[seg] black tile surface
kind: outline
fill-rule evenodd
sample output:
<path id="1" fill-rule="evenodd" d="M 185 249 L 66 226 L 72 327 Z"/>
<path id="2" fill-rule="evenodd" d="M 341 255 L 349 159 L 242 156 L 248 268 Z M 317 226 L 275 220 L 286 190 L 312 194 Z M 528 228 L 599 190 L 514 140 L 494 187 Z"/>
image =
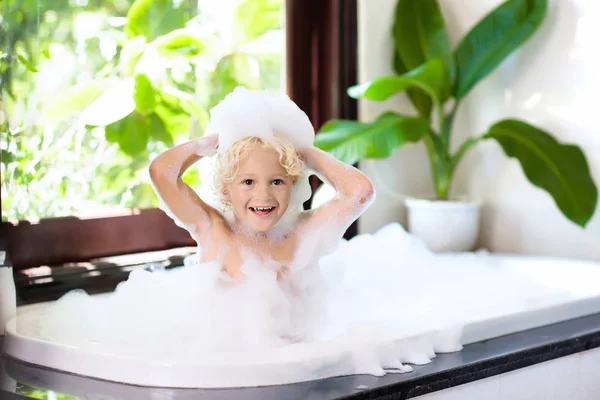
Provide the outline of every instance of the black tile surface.
<path id="1" fill-rule="evenodd" d="M 405 374 L 389 374 L 383 377 L 377 377 L 365 375 L 334 378 L 295 384 L 260 388 L 204 390 L 200 389 L 171 389 L 140 387 L 104 381 L 60 372 L 22 363 L 4 356 L 0 357 L 0 399 L 25 398 L 22 394 L 30 394 L 37 389 L 37 395 L 49 391 L 66 395 L 62 400 L 93 398 L 107 400 L 165 399 L 173 400 L 186 399 L 223 400 L 227 399 L 262 400 L 271 399 L 288 400 L 361 399 L 405 399 L 470 382 L 600 346 L 600 314 L 589 316 L 513 334 L 465 346 L 461 352 L 438 355 L 429 365 L 416 366 L 413 372 Z"/>

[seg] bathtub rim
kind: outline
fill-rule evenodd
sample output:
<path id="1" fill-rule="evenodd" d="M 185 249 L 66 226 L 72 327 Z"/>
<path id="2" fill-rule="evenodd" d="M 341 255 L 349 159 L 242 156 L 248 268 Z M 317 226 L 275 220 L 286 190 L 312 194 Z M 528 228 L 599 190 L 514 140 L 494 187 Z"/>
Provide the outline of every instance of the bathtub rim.
<path id="1" fill-rule="evenodd" d="M 45 341 L 38 338 L 19 334 L 16 329 L 18 318 L 34 318 L 35 311 L 20 313 L 8 322 L 2 350 L 11 358 L 40 367 L 97 379 L 139 386 L 170 388 L 220 388 L 255 387 L 257 384 L 246 384 L 228 385 L 226 381 L 227 371 L 215 373 L 215 364 L 206 365 L 181 363 L 173 364 L 80 350 L 74 347 Z M 524 313 L 507 315 L 471 322 L 463 328 L 461 344 L 466 345 L 506 335 L 594 314 L 600 313 L 600 295 L 535 309 Z M 289 365 L 289 370 L 294 370 L 288 380 L 279 378 L 271 383 L 264 381 L 260 385 L 280 385 L 354 374 L 351 370 L 346 374 L 339 374 L 312 376 L 305 371 L 304 377 L 298 378 L 298 370 L 307 370 L 297 365 Z M 497 258 L 506 260 L 517 259 L 521 261 L 573 263 L 600 266 L 600 262 L 563 258 L 514 255 L 491 255 Z M 198 368 L 207 367 L 211 370 L 207 375 L 212 377 L 211 382 L 201 383 L 198 377 L 201 373 Z M 248 368 L 248 377 L 258 372 L 257 363 L 242 366 Z M 116 364 L 115 368 L 97 365 L 99 359 L 108 359 L 108 364 Z M 26 306 L 24 307 L 42 307 L 50 301 Z M 405 337 L 397 340 L 399 341 L 418 339 L 418 337 Z M 278 363 L 279 369 L 293 363 Z M 273 368 L 272 364 L 264 363 L 260 367 Z M 436 334 L 435 330 L 417 336 Z M 43 354 L 50 360 L 41 360 L 39 354 Z M 231 368 L 231 364 L 226 364 L 219 367 Z M 516 323 L 511 326 L 506 325 L 516 319 Z M 344 357 L 338 352 L 336 358 Z M 243 374 L 237 371 L 238 377 Z M 261 372 L 260 376 L 268 376 Z M 491 333 L 490 326 L 495 330 Z M 21 350 L 24 346 L 24 356 Z"/>

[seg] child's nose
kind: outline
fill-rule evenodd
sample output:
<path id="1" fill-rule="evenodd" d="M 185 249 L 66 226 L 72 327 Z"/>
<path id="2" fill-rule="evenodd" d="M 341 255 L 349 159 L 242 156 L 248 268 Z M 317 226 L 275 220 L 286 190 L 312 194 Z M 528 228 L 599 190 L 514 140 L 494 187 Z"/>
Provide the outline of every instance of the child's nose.
<path id="1" fill-rule="evenodd" d="M 261 184 L 257 186 L 257 191 L 258 191 L 257 195 L 263 200 L 267 200 L 270 199 L 272 193 L 272 189 L 271 185 L 267 184 Z"/>

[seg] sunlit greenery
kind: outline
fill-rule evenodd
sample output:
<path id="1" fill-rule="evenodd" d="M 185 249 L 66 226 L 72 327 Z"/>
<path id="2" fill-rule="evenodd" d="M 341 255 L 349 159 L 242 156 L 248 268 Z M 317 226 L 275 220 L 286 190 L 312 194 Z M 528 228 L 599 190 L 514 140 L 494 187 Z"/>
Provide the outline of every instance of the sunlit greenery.
<path id="1" fill-rule="evenodd" d="M 4 0 L 1 24 L 1 130 L 2 213 L 3 219 L 89 214 L 124 207 L 146 208 L 156 206 L 156 198 L 148 182 L 147 167 L 152 157 L 170 146 L 202 135 L 210 109 L 238 85 L 254 88 L 280 88 L 284 39 L 281 28 L 282 0 L 77 0 Z M 192 185 L 198 183 L 198 173 L 192 168 L 184 178 Z"/>
<path id="2" fill-rule="evenodd" d="M 42 400 L 80 400 L 82 397 L 78 397 L 60 393 L 55 392 L 50 390 L 38 389 L 27 385 L 19 384 L 15 393 L 30 398 Z"/>

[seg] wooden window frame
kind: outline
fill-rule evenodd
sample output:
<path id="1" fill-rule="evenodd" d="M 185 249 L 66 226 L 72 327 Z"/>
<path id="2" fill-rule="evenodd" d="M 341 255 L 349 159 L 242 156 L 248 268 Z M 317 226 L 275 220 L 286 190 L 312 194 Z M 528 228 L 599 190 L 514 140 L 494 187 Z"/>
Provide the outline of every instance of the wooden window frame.
<path id="1" fill-rule="evenodd" d="M 286 0 L 286 43 L 287 93 L 308 115 L 317 131 L 328 119 L 336 118 L 357 119 L 357 102 L 346 95 L 346 88 L 356 82 L 357 59 L 357 0 Z M 164 250 L 179 247 L 194 246 L 195 242 L 186 231 L 180 228 L 160 209 L 128 210 L 123 214 L 101 218 L 83 219 L 72 217 L 43 219 L 36 223 L 21 221 L 16 223 L 2 222 L 0 226 L 0 250 L 7 251 L 8 261 L 18 270 L 46 265 L 52 266 L 75 262 L 83 262 L 99 258 L 133 253 Z M 347 231 L 346 238 L 356 234 L 356 223 Z M 321 182 L 316 179 L 310 182 L 314 191 Z"/>

